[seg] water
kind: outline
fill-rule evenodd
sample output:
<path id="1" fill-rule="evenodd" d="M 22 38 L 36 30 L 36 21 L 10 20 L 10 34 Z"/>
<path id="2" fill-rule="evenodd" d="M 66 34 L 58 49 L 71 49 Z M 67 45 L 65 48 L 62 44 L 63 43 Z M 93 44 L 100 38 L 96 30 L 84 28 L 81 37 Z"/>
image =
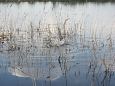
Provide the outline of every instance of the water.
<path id="1" fill-rule="evenodd" d="M 115 47 L 114 43 L 115 33 L 115 12 L 114 7 L 115 9 L 115 4 L 110 2 L 106 3 L 93 3 L 89 2 L 85 3 L 77 3 L 73 4 L 57 2 L 54 3 L 50 2 L 36 2 L 32 4 L 27 2 L 22 2 L 20 3 L 0 3 L 0 85 L 3 86 L 62 86 L 114 86 L 115 84 L 114 80 L 115 76 L 114 77 L 115 65 Z"/>

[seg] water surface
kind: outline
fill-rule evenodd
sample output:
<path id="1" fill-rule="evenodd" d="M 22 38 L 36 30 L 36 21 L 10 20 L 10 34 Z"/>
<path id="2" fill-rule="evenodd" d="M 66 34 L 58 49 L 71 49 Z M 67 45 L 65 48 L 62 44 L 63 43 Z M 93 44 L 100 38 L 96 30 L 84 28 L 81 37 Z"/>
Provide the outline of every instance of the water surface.
<path id="1" fill-rule="evenodd" d="M 115 51 L 114 41 L 115 35 L 115 12 L 114 7 L 115 9 L 115 4 L 110 2 L 106 3 L 92 3 L 90 2 L 82 4 L 78 3 L 73 5 L 71 4 L 65 4 L 58 2 L 54 3 L 50 2 L 45 3 L 43 2 L 37 2 L 33 4 L 27 2 L 23 2 L 18 4 L 14 3 L 0 3 L 0 85 L 3 86 L 10 86 L 8 85 L 15 86 L 77 86 L 75 85 L 84 86 L 115 86 L 114 80 L 115 62 L 114 56 L 115 56 L 114 50 Z"/>

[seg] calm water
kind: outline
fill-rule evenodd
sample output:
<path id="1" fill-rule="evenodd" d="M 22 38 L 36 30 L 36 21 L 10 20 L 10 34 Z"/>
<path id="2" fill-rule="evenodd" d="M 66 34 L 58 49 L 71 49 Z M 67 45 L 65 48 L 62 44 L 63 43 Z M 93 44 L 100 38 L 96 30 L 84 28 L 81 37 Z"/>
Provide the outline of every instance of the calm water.
<path id="1" fill-rule="evenodd" d="M 73 5 L 71 4 L 67 4 L 58 2 L 54 4 L 55 3 L 49 2 L 45 3 L 41 2 L 37 2 L 33 4 L 27 2 L 23 2 L 19 4 L 13 3 L 0 3 L 0 86 L 115 86 L 115 81 L 114 83 L 115 77 L 114 73 L 115 71 L 115 44 L 114 46 L 115 38 L 115 3 L 85 3 L 83 4 L 77 3 Z"/>

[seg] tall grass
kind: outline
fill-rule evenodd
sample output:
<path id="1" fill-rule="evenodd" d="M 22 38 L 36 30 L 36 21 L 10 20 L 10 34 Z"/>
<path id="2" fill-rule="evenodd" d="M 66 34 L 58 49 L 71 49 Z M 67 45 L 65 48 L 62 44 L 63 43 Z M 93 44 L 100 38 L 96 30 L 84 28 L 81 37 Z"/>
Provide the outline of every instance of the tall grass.
<path id="1" fill-rule="evenodd" d="M 65 78 L 65 82 L 66 86 L 67 86 L 69 81 L 68 77 L 70 77 L 68 75 L 71 70 L 73 66 L 78 65 L 76 62 L 78 61 L 78 63 L 83 64 L 80 60 L 81 58 L 82 60 L 82 56 L 80 58 L 79 54 L 82 55 L 87 51 L 90 57 L 89 62 L 87 66 L 89 66 L 88 73 L 88 78 L 89 76 L 91 80 L 92 78 L 91 85 L 92 86 L 97 86 L 97 75 L 101 74 L 102 72 L 104 73 L 103 78 L 100 83 L 104 86 L 105 82 L 105 78 L 109 78 L 109 81 L 112 75 L 111 74 L 112 69 L 114 66 L 114 62 L 112 62 L 108 63 L 105 59 L 107 57 L 104 57 L 105 55 L 106 54 L 108 58 L 114 59 L 113 50 L 113 39 L 110 33 L 108 39 L 103 38 L 99 38 L 98 35 L 102 35 L 97 33 L 97 29 L 94 23 L 91 28 L 90 35 L 85 35 L 87 34 L 86 30 L 84 26 L 84 21 L 75 23 L 75 27 L 67 27 L 69 22 L 70 18 L 68 18 L 63 21 L 65 22 L 60 25 L 61 26 L 48 24 L 45 25 L 40 22 L 39 21 L 38 26 L 34 26 L 34 23 L 30 20 L 29 25 L 25 26 L 27 27 L 26 29 L 21 26 L 18 28 L 14 26 L 11 25 L 7 26 L 9 28 L 2 27 L 3 32 L 2 30 L 0 33 L 0 46 L 2 46 L 0 49 L 1 53 L 7 52 L 7 54 L 9 57 L 9 67 L 13 67 L 14 69 L 19 66 L 19 70 L 23 73 L 29 73 L 28 77 L 32 77 L 33 86 L 37 86 L 37 85 L 36 81 L 40 79 L 44 79 L 49 82 L 50 86 L 52 85 L 52 81 L 53 81 L 52 77 L 55 78 L 59 76 L 63 76 Z M 53 73 L 57 71 L 52 71 L 57 68 L 59 74 L 54 77 Z M 84 56 L 83 60 L 86 60 L 85 54 Z M 104 71 L 100 71 L 99 69 L 100 68 Z M 73 64 L 70 63 L 73 61 Z M 110 52 L 110 54 L 106 53 Z M 75 74 L 76 76 L 76 72 L 75 70 Z M 79 71 L 79 75 L 81 71 Z M 104 42 L 101 41 L 104 40 Z M 105 50 L 105 52 L 102 51 Z M 64 41 L 63 43 L 61 42 Z"/>

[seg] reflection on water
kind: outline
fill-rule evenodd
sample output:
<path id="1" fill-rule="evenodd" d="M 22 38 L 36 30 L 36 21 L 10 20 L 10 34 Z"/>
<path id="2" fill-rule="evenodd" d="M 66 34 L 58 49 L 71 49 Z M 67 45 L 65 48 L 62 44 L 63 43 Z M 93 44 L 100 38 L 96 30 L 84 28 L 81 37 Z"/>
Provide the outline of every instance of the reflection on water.
<path id="1" fill-rule="evenodd" d="M 115 42 L 114 36 L 115 38 L 114 32 L 115 24 L 114 26 L 115 20 L 115 10 L 114 12 L 115 5 L 110 3 L 102 4 L 87 3 L 83 4 L 77 4 L 73 6 L 68 5 L 64 5 L 60 3 L 56 3 L 55 6 L 50 2 L 45 3 L 41 3 L 29 4 L 27 2 L 23 3 L 17 4 L 14 3 L 0 4 L 0 85 L 5 86 L 40 86 L 77 86 L 75 85 L 84 86 L 114 86 L 114 81 L 115 75 L 114 77 L 115 67 L 115 55 L 114 50 L 115 52 L 114 40 Z"/>

